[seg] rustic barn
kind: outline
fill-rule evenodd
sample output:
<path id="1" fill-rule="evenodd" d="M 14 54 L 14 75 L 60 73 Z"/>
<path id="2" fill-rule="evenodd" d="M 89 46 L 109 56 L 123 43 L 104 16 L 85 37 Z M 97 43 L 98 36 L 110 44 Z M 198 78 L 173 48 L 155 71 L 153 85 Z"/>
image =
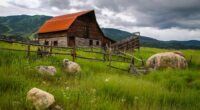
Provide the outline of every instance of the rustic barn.
<path id="1" fill-rule="evenodd" d="M 81 46 L 105 46 L 105 45 L 110 43 L 111 42 L 113 43 L 114 41 L 106 37 L 105 37 L 98 24 L 96 20 L 94 9 L 89 11 L 85 11 L 69 14 L 54 17 L 51 19 L 46 21 L 41 27 L 38 31 L 38 39 L 40 44 L 41 44 L 66 47 Z"/>

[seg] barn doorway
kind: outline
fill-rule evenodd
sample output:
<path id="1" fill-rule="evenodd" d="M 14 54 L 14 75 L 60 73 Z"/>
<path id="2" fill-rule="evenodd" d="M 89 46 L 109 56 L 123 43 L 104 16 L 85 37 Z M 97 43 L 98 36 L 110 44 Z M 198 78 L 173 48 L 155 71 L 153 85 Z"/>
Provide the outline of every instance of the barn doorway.
<path id="1" fill-rule="evenodd" d="M 75 45 L 75 37 L 71 36 L 73 37 L 69 37 L 68 44 L 69 47 L 74 47 Z"/>
<path id="2" fill-rule="evenodd" d="M 58 41 L 54 41 L 53 44 L 53 46 L 58 46 Z"/>
<path id="3" fill-rule="evenodd" d="M 92 46 L 93 44 L 93 40 L 90 39 L 89 42 L 89 46 Z"/>

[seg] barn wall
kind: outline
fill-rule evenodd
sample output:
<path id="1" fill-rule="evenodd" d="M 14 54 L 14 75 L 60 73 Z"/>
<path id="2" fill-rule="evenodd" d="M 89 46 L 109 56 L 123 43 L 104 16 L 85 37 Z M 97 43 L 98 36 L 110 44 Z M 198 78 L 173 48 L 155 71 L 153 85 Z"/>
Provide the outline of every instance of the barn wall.
<path id="1" fill-rule="evenodd" d="M 75 42 L 76 46 L 89 46 L 89 40 L 85 38 L 81 38 L 77 37 L 75 39 L 76 44 Z"/>
<path id="2" fill-rule="evenodd" d="M 49 46 L 51 42 L 57 41 L 58 45 L 56 46 L 60 46 L 67 47 L 68 43 L 67 40 L 68 42 L 67 37 L 67 32 L 65 31 L 61 31 L 63 32 L 54 32 L 50 33 L 40 34 L 39 35 L 38 39 L 40 44 L 43 45 L 44 45 L 46 40 L 47 41 L 49 42 Z"/>
<path id="3" fill-rule="evenodd" d="M 67 37 L 59 37 L 55 38 L 49 38 L 43 39 L 39 39 L 39 44 L 44 45 L 45 45 L 45 41 L 48 42 L 48 43 L 50 46 L 52 41 L 53 44 L 51 45 L 56 46 L 67 47 L 67 42 L 68 44 L 67 39 Z M 54 42 L 56 41 L 58 45 L 54 45 Z"/>
<path id="4" fill-rule="evenodd" d="M 76 46 L 90 46 L 90 40 L 92 41 L 93 46 L 101 46 L 101 43 L 103 43 L 99 40 L 89 39 L 85 38 L 76 37 L 75 39 L 76 43 Z M 98 42 L 98 43 L 97 44 L 97 42 Z"/>
<path id="5" fill-rule="evenodd" d="M 38 36 L 39 39 L 44 38 L 49 38 L 62 37 L 66 37 L 67 35 L 67 31 L 58 31 L 58 32 L 44 33 L 38 34 L 39 38 Z"/>
<path id="6" fill-rule="evenodd" d="M 99 40 L 93 40 L 93 46 L 101 46 L 102 42 Z M 97 43 L 98 41 L 98 45 Z"/>

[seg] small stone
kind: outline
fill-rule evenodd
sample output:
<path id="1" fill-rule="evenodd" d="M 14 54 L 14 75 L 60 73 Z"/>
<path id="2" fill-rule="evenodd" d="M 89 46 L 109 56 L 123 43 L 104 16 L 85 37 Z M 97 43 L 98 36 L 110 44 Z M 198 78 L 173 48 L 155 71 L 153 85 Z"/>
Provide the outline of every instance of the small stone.
<path id="1" fill-rule="evenodd" d="M 58 105 L 52 105 L 51 108 L 50 106 L 48 110 L 63 110 L 63 108 Z"/>
<path id="2" fill-rule="evenodd" d="M 53 66 L 39 66 L 35 68 L 38 70 L 37 71 L 42 74 L 47 74 L 52 76 L 55 75 L 56 71 L 56 68 Z"/>
<path id="3" fill-rule="evenodd" d="M 63 68 L 65 72 L 70 73 L 76 73 L 80 72 L 81 68 L 80 69 L 80 65 L 75 62 L 69 61 L 68 59 L 64 59 L 63 62 Z"/>

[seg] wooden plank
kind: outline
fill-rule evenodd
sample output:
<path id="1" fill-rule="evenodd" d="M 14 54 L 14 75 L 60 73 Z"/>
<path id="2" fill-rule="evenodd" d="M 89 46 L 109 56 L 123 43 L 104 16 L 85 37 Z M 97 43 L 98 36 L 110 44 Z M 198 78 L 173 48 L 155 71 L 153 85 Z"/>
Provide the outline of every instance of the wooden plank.
<path id="1" fill-rule="evenodd" d="M 0 48 L 0 50 L 14 51 L 25 52 L 27 52 L 27 50 L 16 49 L 4 48 Z M 66 55 L 72 55 L 69 53 L 64 53 L 56 52 L 52 52 L 52 54 Z M 31 51 L 31 50 L 28 52 L 37 53 L 37 51 Z M 43 53 L 49 53 L 47 52 L 40 52 Z"/>
<path id="2" fill-rule="evenodd" d="M 93 53 L 100 54 L 106 54 L 103 52 L 91 51 L 86 50 L 85 52 L 83 49 L 83 52 Z"/>
<path id="3" fill-rule="evenodd" d="M 112 47 L 114 51 L 120 50 L 123 51 L 127 51 L 131 49 L 139 48 L 139 46 L 137 46 L 139 43 L 139 36 L 135 35 L 131 37 L 118 42 L 114 44 L 113 43 L 111 47 Z"/>
<path id="4" fill-rule="evenodd" d="M 106 61 L 106 46 L 102 48 L 103 52 L 103 59 L 105 63 Z"/>
<path id="5" fill-rule="evenodd" d="M 51 41 L 50 51 L 50 55 L 52 55 L 53 47 L 53 42 Z"/>
<path id="6" fill-rule="evenodd" d="M 111 66 L 112 58 L 112 49 L 113 48 L 109 47 L 109 59 L 108 57 L 109 61 L 109 66 Z M 110 44 L 111 44 L 111 43 L 110 42 Z"/>
<path id="7" fill-rule="evenodd" d="M 126 63 L 130 63 L 130 62 L 123 60 L 110 60 L 113 62 L 117 62 Z"/>
<path id="8" fill-rule="evenodd" d="M 75 45 L 71 51 L 72 61 L 75 61 L 76 57 L 76 48 Z"/>
<path id="9" fill-rule="evenodd" d="M 105 61 L 103 59 L 99 59 L 91 58 L 80 56 L 75 56 L 78 58 L 91 60 L 101 61 Z"/>
<path id="10" fill-rule="evenodd" d="M 108 65 L 106 65 L 112 68 L 118 69 L 124 71 L 126 71 L 127 73 L 128 70 L 121 68 L 116 67 L 111 65 L 112 66 Z"/>
<path id="11" fill-rule="evenodd" d="M 139 61 L 143 61 L 142 60 L 132 55 L 122 52 L 119 52 L 125 55 L 127 55 L 134 58 L 135 59 Z"/>

